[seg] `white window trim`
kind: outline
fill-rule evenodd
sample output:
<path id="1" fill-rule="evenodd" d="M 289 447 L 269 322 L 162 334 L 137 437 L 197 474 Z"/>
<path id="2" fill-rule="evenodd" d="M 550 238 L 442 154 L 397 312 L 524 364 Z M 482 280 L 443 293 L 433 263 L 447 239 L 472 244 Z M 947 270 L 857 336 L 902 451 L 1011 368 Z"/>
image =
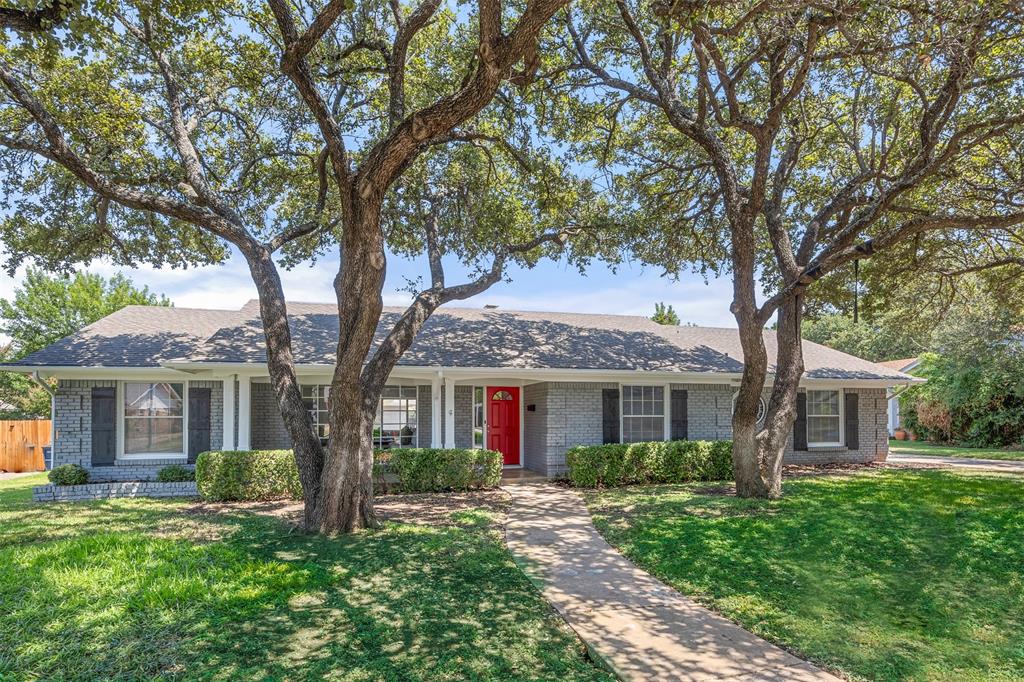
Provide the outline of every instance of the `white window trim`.
<path id="1" fill-rule="evenodd" d="M 810 391 L 821 392 L 836 392 L 838 396 L 839 411 L 838 415 L 839 423 L 839 438 L 838 442 L 811 442 L 808 436 L 807 441 L 808 449 L 817 449 L 840 448 L 845 447 L 846 440 L 845 435 L 845 393 L 843 388 L 817 387 L 805 390 L 805 401 L 809 402 L 808 400 Z M 809 434 L 808 423 L 812 415 L 805 408 L 805 434 Z"/>
<path id="2" fill-rule="evenodd" d="M 416 426 L 414 434 L 414 445 L 402 446 L 400 442 L 398 446 L 392 449 L 411 448 L 420 448 L 420 412 L 419 385 L 414 383 L 387 383 L 384 387 L 399 387 L 399 399 L 404 400 L 410 399 L 401 397 L 401 388 L 406 387 L 414 387 L 417 391 L 414 399 L 416 402 Z M 378 399 L 378 411 L 375 415 L 374 428 L 376 428 L 376 416 L 383 412 L 383 402 L 384 398 L 382 389 L 381 395 Z M 383 420 L 381 423 L 381 429 L 383 432 Z M 374 440 L 372 434 L 370 440 Z M 406 408 L 406 415 L 409 413 Z M 374 444 L 374 448 L 378 447 Z"/>
<path id="3" fill-rule="evenodd" d="M 118 380 L 115 389 L 115 399 L 117 403 L 117 435 L 116 460 L 126 461 L 163 459 L 172 460 L 187 460 L 189 422 L 188 407 L 188 397 L 190 386 L 190 381 L 182 379 L 170 379 L 166 377 L 152 378 L 139 377 L 128 380 Z M 183 383 L 182 443 L 183 453 L 125 453 L 125 425 L 124 402 L 124 387 L 125 383 Z"/>
<path id="4" fill-rule="evenodd" d="M 663 418 L 662 440 L 667 442 L 670 438 L 671 420 L 670 412 L 671 395 L 670 384 L 651 380 L 643 381 L 619 382 L 619 428 L 620 444 L 628 444 L 624 439 L 624 397 L 624 387 L 629 386 L 650 386 L 663 388 L 663 414 L 659 416 Z M 632 417 L 651 417 L 659 415 L 628 415 Z"/>

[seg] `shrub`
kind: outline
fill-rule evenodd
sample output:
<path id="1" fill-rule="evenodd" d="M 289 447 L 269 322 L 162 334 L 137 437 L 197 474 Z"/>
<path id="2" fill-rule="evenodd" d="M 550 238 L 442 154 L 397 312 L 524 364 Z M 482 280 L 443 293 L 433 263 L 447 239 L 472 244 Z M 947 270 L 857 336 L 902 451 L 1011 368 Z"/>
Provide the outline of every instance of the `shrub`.
<path id="1" fill-rule="evenodd" d="M 375 452 L 375 490 L 382 492 L 425 492 L 447 490 L 464 490 L 496 487 L 500 482 L 502 467 L 502 453 L 489 450 L 472 449 L 402 448 Z"/>
<path id="2" fill-rule="evenodd" d="M 195 481 L 195 476 L 194 471 L 179 464 L 173 464 L 162 468 L 157 472 L 156 480 L 160 482 L 178 482 Z"/>
<path id="3" fill-rule="evenodd" d="M 65 464 L 53 468 L 48 474 L 48 480 L 53 484 L 59 486 L 81 485 L 87 483 L 89 478 L 89 471 L 77 464 Z"/>
<path id="4" fill-rule="evenodd" d="M 249 500 L 301 499 L 302 493 L 297 467 L 291 450 L 256 450 L 252 451 L 211 451 L 200 454 L 196 463 L 195 478 L 200 495 L 205 499 L 218 501 Z"/>
<path id="5" fill-rule="evenodd" d="M 732 473 L 732 441 L 668 441 L 588 446 L 576 446 L 568 450 L 566 455 L 570 482 L 577 487 L 599 487 L 649 483 L 678 483 L 728 479 Z"/>
<path id="6" fill-rule="evenodd" d="M 374 468 L 375 490 L 379 492 L 425 492 L 447 490 L 464 490 L 495 487 L 499 484 L 502 470 L 502 455 L 495 451 L 472 449 L 403 448 L 376 452 Z M 214 451 L 201 454 L 197 459 L 195 477 L 200 495 L 208 500 L 249 500 L 302 499 L 302 490 L 292 450 L 272 451 Z"/>

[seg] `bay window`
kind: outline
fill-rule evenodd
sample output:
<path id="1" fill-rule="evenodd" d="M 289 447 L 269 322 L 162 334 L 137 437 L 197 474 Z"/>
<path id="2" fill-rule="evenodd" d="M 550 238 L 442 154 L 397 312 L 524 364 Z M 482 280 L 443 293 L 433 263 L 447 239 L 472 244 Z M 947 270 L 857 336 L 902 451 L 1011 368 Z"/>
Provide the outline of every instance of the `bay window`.
<path id="1" fill-rule="evenodd" d="M 807 440 L 808 446 L 838 446 L 842 444 L 841 423 L 842 422 L 840 392 L 836 390 L 808 390 L 806 398 L 806 410 Z"/>
<path id="2" fill-rule="evenodd" d="M 652 441 L 661 441 L 665 439 L 665 409 L 664 386 L 635 386 L 623 385 L 622 390 L 622 442 L 626 443 Z"/>
<path id="3" fill-rule="evenodd" d="M 146 382 L 124 382 L 123 387 L 124 455 L 185 455 L 184 438 L 184 383 Z"/>

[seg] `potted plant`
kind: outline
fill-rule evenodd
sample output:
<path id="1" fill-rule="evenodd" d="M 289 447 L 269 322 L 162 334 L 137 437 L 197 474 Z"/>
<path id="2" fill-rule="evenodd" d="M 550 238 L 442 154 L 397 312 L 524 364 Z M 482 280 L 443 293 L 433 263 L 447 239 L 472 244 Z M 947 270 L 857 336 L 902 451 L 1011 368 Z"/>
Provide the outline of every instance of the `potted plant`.
<path id="1" fill-rule="evenodd" d="M 904 428 L 900 427 L 894 431 L 894 438 L 899 441 L 903 441 L 907 440 L 908 434 Z"/>

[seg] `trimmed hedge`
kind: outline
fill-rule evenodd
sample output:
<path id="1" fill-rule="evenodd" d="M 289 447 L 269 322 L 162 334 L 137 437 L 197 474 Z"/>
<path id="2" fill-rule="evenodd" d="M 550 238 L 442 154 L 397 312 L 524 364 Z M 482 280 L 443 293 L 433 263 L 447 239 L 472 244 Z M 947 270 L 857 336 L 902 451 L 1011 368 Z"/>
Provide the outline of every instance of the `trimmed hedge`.
<path id="1" fill-rule="evenodd" d="M 195 477 L 199 493 L 204 499 L 217 501 L 250 500 L 302 499 L 302 490 L 292 450 L 255 450 L 251 451 L 212 451 L 201 453 L 196 460 Z"/>
<path id="2" fill-rule="evenodd" d="M 450 490 L 464 490 L 495 487 L 499 484 L 502 470 L 502 455 L 495 451 L 472 449 L 403 448 L 376 452 L 374 468 L 375 490 L 380 493 L 393 492 L 411 493 Z M 205 499 L 218 501 L 243 500 L 302 499 L 302 490 L 292 450 L 269 451 L 211 451 L 200 454 L 196 463 L 195 478 L 200 495 Z"/>
<path id="3" fill-rule="evenodd" d="M 497 487 L 500 482 L 502 471 L 502 454 L 493 450 L 474 449 L 402 448 L 376 452 L 374 469 L 375 489 L 379 492 L 429 492 L 447 490 L 466 490 Z"/>
<path id="4" fill-rule="evenodd" d="M 572 447 L 566 453 L 569 481 L 576 487 L 608 487 L 635 484 L 724 480 L 732 477 L 732 441 L 679 441 L 649 442 Z"/>
<path id="5" fill-rule="evenodd" d="M 47 477 L 52 484 L 58 486 L 82 485 L 88 483 L 89 477 L 89 472 L 82 466 L 75 464 L 65 464 L 56 467 L 49 471 Z"/>

